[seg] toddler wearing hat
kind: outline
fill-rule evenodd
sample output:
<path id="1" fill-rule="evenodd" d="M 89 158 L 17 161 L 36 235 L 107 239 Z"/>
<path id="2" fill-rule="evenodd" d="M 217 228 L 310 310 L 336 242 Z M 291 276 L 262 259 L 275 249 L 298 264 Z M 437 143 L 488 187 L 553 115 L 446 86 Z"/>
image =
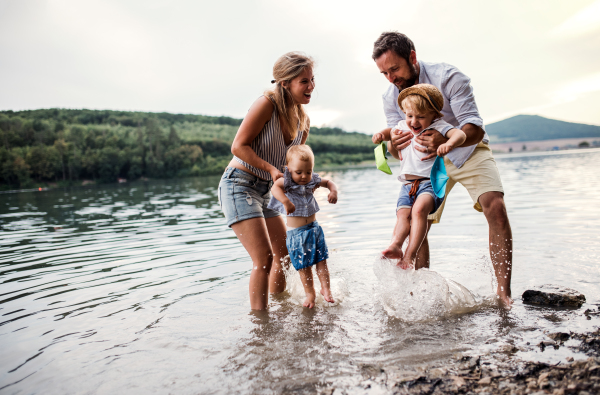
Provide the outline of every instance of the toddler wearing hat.
<path id="1" fill-rule="evenodd" d="M 294 146 L 287 151 L 284 177 L 280 178 L 275 181 L 271 190 L 273 197 L 269 203 L 268 208 L 287 214 L 287 233 L 286 244 L 292 264 L 299 273 L 306 295 L 303 306 L 310 308 L 314 307 L 316 297 L 312 275 L 312 266 L 316 264 L 316 272 L 321 284 L 321 293 L 325 301 L 333 303 L 334 299 L 331 293 L 329 272 L 327 266 L 328 250 L 324 237 L 323 230 L 316 220 L 316 213 L 319 207 L 313 195 L 314 189 L 319 186 L 329 188 L 328 202 L 333 204 L 337 203 L 337 188 L 333 181 L 321 178 L 318 174 L 313 173 L 314 159 L 314 154 L 309 146 L 303 144 Z"/>
<path id="2" fill-rule="evenodd" d="M 399 237 L 392 242 L 388 248 L 382 251 L 382 255 L 389 258 L 401 257 L 397 265 L 404 269 L 412 267 L 418 251 L 427 233 L 427 216 L 437 210 L 444 199 L 436 196 L 431 185 L 430 173 L 435 159 L 421 160 L 429 154 L 416 150 L 415 146 L 425 147 L 418 144 L 413 137 L 408 146 L 400 151 L 401 169 L 398 179 L 403 183 L 397 203 L 397 213 L 398 221 L 396 226 L 400 227 Z M 442 156 L 464 143 L 466 136 L 464 132 L 443 121 L 441 112 L 444 103 L 442 94 L 435 86 L 427 84 L 418 84 L 401 91 L 398 97 L 398 104 L 406 116 L 406 120 L 402 120 L 393 128 L 387 128 L 373 135 L 372 141 L 376 144 L 391 140 L 391 134 L 394 130 L 405 131 L 410 131 L 414 137 L 430 129 L 436 130 L 449 139 L 446 143 L 440 145 L 437 151 L 437 156 Z M 406 251 L 402 254 L 402 245 L 410 233 L 409 242 Z M 395 149 L 388 143 L 388 150 Z"/>

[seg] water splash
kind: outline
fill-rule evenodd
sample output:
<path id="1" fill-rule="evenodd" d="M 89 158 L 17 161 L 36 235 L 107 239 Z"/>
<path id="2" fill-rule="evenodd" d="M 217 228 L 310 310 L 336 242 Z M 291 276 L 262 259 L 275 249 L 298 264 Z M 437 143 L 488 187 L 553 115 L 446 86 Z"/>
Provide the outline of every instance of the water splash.
<path id="1" fill-rule="evenodd" d="M 374 271 L 378 279 L 377 290 L 377 295 L 387 313 L 391 316 L 410 322 L 429 320 L 449 314 L 455 314 L 473 310 L 479 304 L 474 295 L 465 287 L 451 280 L 446 279 L 436 272 L 427 269 L 413 270 L 404 270 L 397 267 L 388 259 L 378 259 L 374 265 Z"/>
<path id="2" fill-rule="evenodd" d="M 313 278 L 316 295 L 315 306 L 331 307 L 339 305 L 344 300 L 348 293 L 348 289 L 346 281 L 343 277 L 337 277 L 330 271 L 331 277 L 330 282 L 331 292 L 335 301 L 334 303 L 326 302 L 320 293 L 321 285 L 315 272 L 316 268 L 313 267 Z M 292 302 L 301 306 L 305 299 L 305 291 L 300 276 L 296 270 L 291 266 L 285 271 L 286 279 L 286 290 L 289 294 Z"/>

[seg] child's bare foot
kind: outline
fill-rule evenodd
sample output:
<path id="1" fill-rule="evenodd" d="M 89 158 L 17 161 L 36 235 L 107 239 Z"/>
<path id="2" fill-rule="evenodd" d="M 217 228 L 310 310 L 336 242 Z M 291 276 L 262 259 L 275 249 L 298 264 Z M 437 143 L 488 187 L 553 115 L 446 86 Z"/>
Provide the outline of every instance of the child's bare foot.
<path id="1" fill-rule="evenodd" d="M 313 292 L 313 294 L 306 293 L 306 297 L 303 303 L 303 307 L 313 308 L 315 305 L 315 300 L 316 296 Z"/>
<path id="2" fill-rule="evenodd" d="M 403 255 L 401 246 L 391 245 L 386 249 L 381 252 L 382 256 L 388 259 L 402 259 Z"/>
<path id="3" fill-rule="evenodd" d="M 398 261 L 397 266 L 404 270 L 411 269 L 414 267 L 410 259 L 405 259 L 407 258 L 406 256 L 404 257 Z"/>
<path id="4" fill-rule="evenodd" d="M 322 295 L 325 301 L 329 302 L 330 303 L 335 303 L 335 302 L 331 293 L 330 289 L 326 289 L 326 291 L 323 287 L 320 292 Z"/>

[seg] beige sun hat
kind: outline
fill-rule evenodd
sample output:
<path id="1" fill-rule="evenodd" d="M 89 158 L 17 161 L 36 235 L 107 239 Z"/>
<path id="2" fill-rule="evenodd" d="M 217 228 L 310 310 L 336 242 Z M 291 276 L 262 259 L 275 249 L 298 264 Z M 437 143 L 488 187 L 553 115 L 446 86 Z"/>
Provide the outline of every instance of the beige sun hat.
<path id="1" fill-rule="evenodd" d="M 438 116 L 442 117 L 441 111 L 444 104 L 444 100 L 442 95 L 438 88 L 432 85 L 428 84 L 417 84 L 403 90 L 400 93 L 397 100 L 401 110 L 404 111 L 402 104 L 402 102 L 407 96 L 412 95 L 417 95 L 423 97 L 431 105 L 433 109 L 437 112 Z"/>

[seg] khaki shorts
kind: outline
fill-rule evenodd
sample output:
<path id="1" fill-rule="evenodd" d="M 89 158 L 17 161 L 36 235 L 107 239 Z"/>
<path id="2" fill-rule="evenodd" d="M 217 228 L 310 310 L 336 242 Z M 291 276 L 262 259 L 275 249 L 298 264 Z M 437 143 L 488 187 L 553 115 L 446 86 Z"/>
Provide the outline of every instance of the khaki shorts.
<path id="1" fill-rule="evenodd" d="M 491 150 L 488 145 L 480 142 L 475 149 L 473 153 L 460 169 L 453 165 L 451 161 L 445 156 L 444 162 L 449 178 L 446 185 L 446 193 L 442 204 L 436 212 L 428 216 L 428 220 L 432 220 L 435 223 L 439 223 L 449 194 L 453 187 L 457 182 L 463 185 L 467 190 L 473 201 L 475 210 L 482 212 L 482 208 L 478 201 L 479 197 L 486 192 L 499 192 L 504 193 L 499 173 L 494 159 Z"/>

